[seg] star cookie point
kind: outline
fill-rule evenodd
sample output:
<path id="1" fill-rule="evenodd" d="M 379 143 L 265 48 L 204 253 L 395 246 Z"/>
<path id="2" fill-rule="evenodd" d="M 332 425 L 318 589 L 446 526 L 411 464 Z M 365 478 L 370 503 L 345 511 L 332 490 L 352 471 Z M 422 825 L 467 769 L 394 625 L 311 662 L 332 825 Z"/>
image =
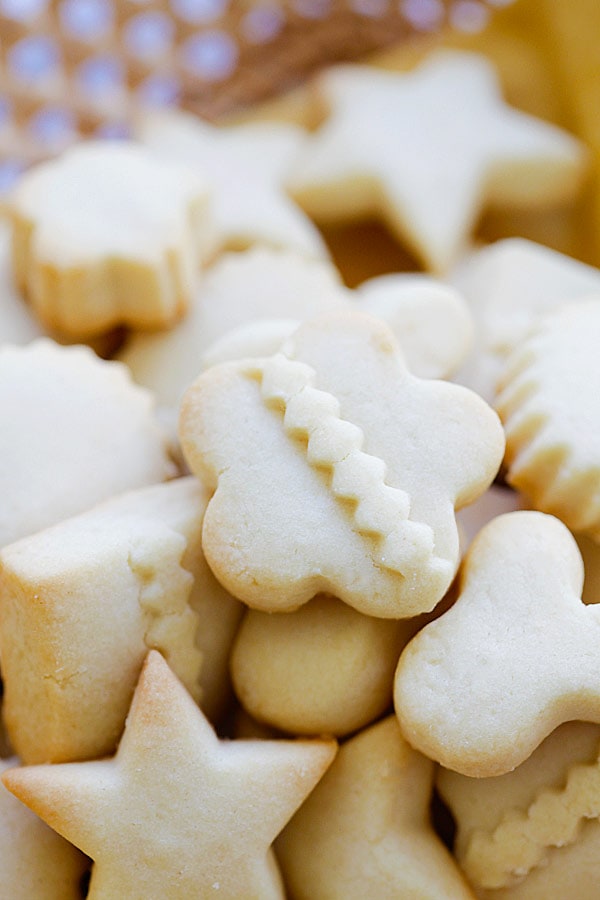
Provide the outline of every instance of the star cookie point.
<path id="1" fill-rule="evenodd" d="M 137 897 L 158 895 L 179 898 L 209 894 L 216 883 L 226 897 L 282 898 L 281 882 L 270 848 L 274 839 L 331 763 L 337 750 L 335 741 L 219 741 L 198 708 L 157 651 L 148 652 L 117 756 L 110 760 L 24 768 L 6 773 L 4 785 L 74 843 L 83 847 L 94 860 L 90 894 Z"/>
<path id="2" fill-rule="evenodd" d="M 431 55 L 416 69 L 403 74 L 349 65 L 325 73 L 316 86 L 331 113 L 309 142 L 289 184 L 293 194 L 316 218 L 339 219 L 376 214 L 382 217 L 399 239 L 407 244 L 430 269 L 444 272 L 458 256 L 485 202 L 509 204 L 542 205 L 565 201 L 577 191 L 585 162 L 584 150 L 575 138 L 555 127 L 504 105 L 492 66 L 481 56 L 467 52 L 447 51 Z"/>

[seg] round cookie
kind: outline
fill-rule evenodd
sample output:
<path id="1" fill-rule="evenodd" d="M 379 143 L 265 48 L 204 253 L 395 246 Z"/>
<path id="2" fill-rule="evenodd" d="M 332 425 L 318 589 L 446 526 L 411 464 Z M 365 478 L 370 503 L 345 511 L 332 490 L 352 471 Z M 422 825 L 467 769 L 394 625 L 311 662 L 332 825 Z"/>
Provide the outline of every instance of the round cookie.
<path id="1" fill-rule="evenodd" d="M 244 708 L 257 720 L 292 734 L 332 734 L 340 736 L 362 728 L 383 713 L 391 704 L 393 675 L 401 649 L 414 633 L 415 625 L 410 621 L 397 622 L 365 616 L 333 597 L 318 596 L 296 611 L 285 614 L 270 614 L 252 610 L 247 613 L 236 638 L 231 659 L 232 677 L 235 691 Z"/>

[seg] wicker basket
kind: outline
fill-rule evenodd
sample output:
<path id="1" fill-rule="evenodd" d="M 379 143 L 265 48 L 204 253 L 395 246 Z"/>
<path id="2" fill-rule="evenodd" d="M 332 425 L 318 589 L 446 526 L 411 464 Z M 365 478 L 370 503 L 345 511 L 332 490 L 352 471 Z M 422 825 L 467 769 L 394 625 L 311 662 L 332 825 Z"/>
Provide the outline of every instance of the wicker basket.
<path id="1" fill-rule="evenodd" d="M 359 58 L 362 54 L 414 35 L 442 30 L 447 25 L 468 31 L 484 28 L 493 6 L 505 5 L 502 0 L 417 0 L 0 0 L 0 191 L 8 186 L 23 166 L 59 151 L 80 135 L 126 136 L 132 112 L 141 106 L 182 105 L 211 120 L 290 88 L 323 63 Z"/>

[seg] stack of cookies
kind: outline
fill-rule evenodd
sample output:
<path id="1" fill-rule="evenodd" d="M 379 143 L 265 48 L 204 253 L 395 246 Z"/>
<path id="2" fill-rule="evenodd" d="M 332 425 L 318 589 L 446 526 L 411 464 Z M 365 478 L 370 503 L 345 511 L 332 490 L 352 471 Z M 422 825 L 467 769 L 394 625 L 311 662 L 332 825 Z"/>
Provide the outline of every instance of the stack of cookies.
<path id="1" fill-rule="evenodd" d="M 430 54 L 406 73 L 355 65 L 326 70 L 311 87 L 315 131 L 279 120 L 215 127 L 180 113 L 146 116 L 132 142 L 84 143 L 24 174 L 9 200 L 0 259 L 0 459 L 0 666 L 4 684 L 0 896 L 16 900 L 185 900 L 207 898 L 502 900 L 594 898 L 600 894 L 600 613 L 600 451 L 599 410 L 600 270 L 521 237 L 482 245 L 475 232 L 484 209 L 568 211 L 584 188 L 590 153 L 573 134 L 506 104 L 493 66 L 483 55 L 449 49 Z M 413 260 L 413 271 L 381 273 L 350 289 L 328 254 L 327 229 L 377 219 Z"/>

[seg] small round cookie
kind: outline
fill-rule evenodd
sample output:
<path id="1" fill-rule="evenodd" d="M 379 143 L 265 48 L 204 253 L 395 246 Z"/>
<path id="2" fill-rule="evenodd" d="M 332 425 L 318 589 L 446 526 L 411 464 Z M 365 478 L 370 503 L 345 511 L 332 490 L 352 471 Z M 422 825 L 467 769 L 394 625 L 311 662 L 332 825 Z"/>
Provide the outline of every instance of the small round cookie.
<path id="1" fill-rule="evenodd" d="M 471 315 L 462 296 L 450 286 L 428 276 L 415 274 L 386 274 L 363 282 L 356 291 L 363 310 L 386 321 L 398 339 L 410 370 L 421 378 L 450 378 L 463 362 L 471 346 L 473 338 L 473 324 Z"/>
<path id="2" fill-rule="evenodd" d="M 595 538 L 600 537 L 600 430 L 597 425 L 600 414 L 600 354 L 600 293 L 588 299 L 573 303 L 540 321 L 532 335 L 520 344 L 507 363 L 495 404 L 503 422 L 506 436 L 507 481 L 524 494 L 535 508 L 557 516 L 573 531 L 585 533 Z"/>
<path id="3" fill-rule="evenodd" d="M 559 727 L 535 750 L 531 757 L 510 773 L 493 778 L 470 778 L 445 769 L 439 771 L 437 781 L 439 791 L 455 817 L 457 830 L 454 852 L 478 897 L 494 900 L 560 900 L 571 896 L 593 900 L 600 889 L 600 821 L 600 726 L 571 721 Z"/>
<path id="4" fill-rule="evenodd" d="M 364 727 L 383 713 L 391 705 L 393 676 L 401 650 L 416 630 L 414 620 L 397 622 L 365 616 L 333 597 L 318 596 L 293 613 L 271 614 L 250 610 L 245 616 L 233 648 L 231 666 L 234 689 L 242 705 L 255 719 L 292 734 L 304 735 L 325 734 L 344 735 Z"/>
<path id="5" fill-rule="evenodd" d="M 421 898 L 429 900 L 470 900 L 472 895 L 451 856 L 433 830 L 429 818 L 434 776 L 434 764 L 411 748 L 403 738 L 395 718 L 389 717 L 360 733 L 342 745 L 332 766 L 276 841 L 275 848 L 290 893 L 294 900 L 363 900 L 368 897 L 380 900 L 397 900 L 401 898 Z"/>
<path id="6" fill-rule="evenodd" d="M 208 192 L 203 180 L 185 167 L 156 160 L 145 148 L 129 142 L 89 142 L 72 147 L 57 159 L 38 165 L 22 176 L 10 198 L 9 210 L 13 224 L 13 264 L 17 285 L 47 329 L 70 338 L 87 339 L 120 325 L 152 329 L 170 326 L 185 313 L 196 283 L 198 266 L 205 255 L 211 227 L 208 216 Z"/>
<path id="7" fill-rule="evenodd" d="M 153 399 L 149 392 L 134 385 L 127 370 L 122 364 L 102 361 L 89 349 L 82 347 L 62 347 L 48 339 L 40 339 L 25 347 L 3 346 L 0 350 L 0 455 L 2 462 L 0 473 L 0 547 L 86 509 L 123 491 L 162 481 L 174 475 L 176 470 L 167 453 L 164 437 L 153 414 Z"/>

